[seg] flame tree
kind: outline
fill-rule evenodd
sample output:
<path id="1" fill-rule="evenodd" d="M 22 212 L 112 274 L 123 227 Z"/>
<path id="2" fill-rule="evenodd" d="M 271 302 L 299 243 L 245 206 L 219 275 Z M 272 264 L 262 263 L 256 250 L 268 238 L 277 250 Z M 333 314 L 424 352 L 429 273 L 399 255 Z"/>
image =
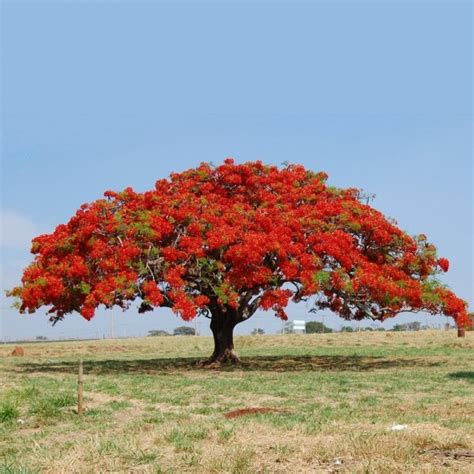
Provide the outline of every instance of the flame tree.
<path id="1" fill-rule="evenodd" d="M 313 310 L 328 308 L 346 320 L 372 319 L 382 321 L 401 312 L 425 311 L 452 317 L 460 328 L 469 324 L 467 305 L 435 277 L 449 268 L 448 260 L 437 257 L 436 248 L 422 235 L 412 238 L 379 212 L 361 200 L 359 189 L 339 189 L 326 185 L 327 174 L 310 171 L 299 165 L 287 165 L 282 168 L 251 162 L 239 165 L 228 159 L 218 168 L 207 164 L 157 181 L 154 190 L 138 194 L 129 187 L 122 192 L 107 191 L 104 198 L 82 206 L 67 224 L 58 226 L 53 233 L 36 237 L 32 244 L 33 262 L 24 271 L 21 285 L 7 293 L 17 298 L 20 312 L 32 312 L 45 305 L 53 324 L 75 310 L 89 321 L 98 306 L 127 308 L 137 299 L 140 313 L 167 306 L 187 322 L 200 314 L 209 318 L 216 348 L 207 362 L 239 361 L 233 349 L 233 330 L 236 325 L 250 318 L 258 309 L 271 310 L 281 319 L 286 319 L 285 307 L 292 301 L 310 300 Z"/>

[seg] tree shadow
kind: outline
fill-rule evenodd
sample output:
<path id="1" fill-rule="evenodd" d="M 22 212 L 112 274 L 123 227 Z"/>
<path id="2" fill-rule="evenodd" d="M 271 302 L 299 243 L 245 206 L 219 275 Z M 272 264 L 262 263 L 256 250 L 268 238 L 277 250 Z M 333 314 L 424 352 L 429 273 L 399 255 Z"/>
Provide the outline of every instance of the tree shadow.
<path id="1" fill-rule="evenodd" d="M 411 367 L 422 368 L 440 366 L 441 362 L 434 362 L 420 359 L 371 357 L 363 356 L 255 356 L 253 357 L 242 357 L 242 364 L 232 365 L 222 365 L 218 367 L 204 368 L 198 366 L 202 359 L 188 357 L 178 358 L 162 358 L 129 360 L 125 359 L 93 360 L 84 360 L 84 372 L 99 375 L 132 373 L 147 374 L 171 374 L 179 372 L 199 372 L 208 371 L 241 372 L 281 372 L 316 371 L 328 372 L 343 371 L 368 371 L 395 368 Z M 16 371 L 24 373 L 76 373 L 78 364 L 76 361 L 64 361 L 58 362 L 53 361 L 44 363 L 21 363 L 16 366 Z"/>
<path id="2" fill-rule="evenodd" d="M 468 381 L 469 382 L 474 383 L 474 371 L 458 371 L 460 372 L 455 372 L 448 374 L 449 377 L 455 379 L 464 379 Z"/>

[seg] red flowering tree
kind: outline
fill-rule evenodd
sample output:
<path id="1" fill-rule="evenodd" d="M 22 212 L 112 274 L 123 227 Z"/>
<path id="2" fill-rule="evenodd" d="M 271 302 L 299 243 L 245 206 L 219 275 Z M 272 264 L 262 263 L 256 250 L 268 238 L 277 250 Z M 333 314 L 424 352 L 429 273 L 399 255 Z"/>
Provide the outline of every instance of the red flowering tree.
<path id="1" fill-rule="evenodd" d="M 158 181 L 154 190 L 139 194 L 128 188 L 121 192 L 106 191 L 105 198 L 82 206 L 67 224 L 58 226 L 53 233 L 35 238 L 32 245 L 35 260 L 24 272 L 21 285 L 8 292 L 19 299 L 20 312 L 32 312 L 45 305 L 53 323 L 76 310 L 89 321 L 99 305 L 128 308 L 133 300 L 138 300 L 140 313 L 159 307 L 168 307 L 187 321 L 200 314 L 209 317 L 216 348 L 208 362 L 238 361 L 233 349 L 233 328 L 251 317 L 258 309 L 271 310 L 281 319 L 286 319 L 285 307 L 292 301 L 311 300 L 314 310 L 328 308 L 347 320 L 369 318 L 382 321 L 401 312 L 421 310 L 451 316 L 461 328 L 469 323 L 465 303 L 436 279 L 436 274 L 448 271 L 448 260 L 437 257 L 435 247 L 422 235 L 412 238 L 376 210 L 362 202 L 358 189 L 338 189 L 326 185 L 326 174 L 312 172 L 299 165 L 289 165 L 281 169 L 255 162 L 238 165 L 228 158 L 223 165 L 216 167 L 206 164 Z"/>

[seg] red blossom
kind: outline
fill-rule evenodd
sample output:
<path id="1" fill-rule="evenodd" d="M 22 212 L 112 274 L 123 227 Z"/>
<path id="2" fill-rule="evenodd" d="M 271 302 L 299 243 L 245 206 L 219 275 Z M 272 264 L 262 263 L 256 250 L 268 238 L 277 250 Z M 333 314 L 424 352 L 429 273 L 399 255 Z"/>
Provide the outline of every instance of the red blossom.
<path id="1" fill-rule="evenodd" d="M 443 272 L 447 272 L 449 269 L 449 260 L 445 258 L 439 258 L 437 262 L 437 263 L 442 270 Z"/>

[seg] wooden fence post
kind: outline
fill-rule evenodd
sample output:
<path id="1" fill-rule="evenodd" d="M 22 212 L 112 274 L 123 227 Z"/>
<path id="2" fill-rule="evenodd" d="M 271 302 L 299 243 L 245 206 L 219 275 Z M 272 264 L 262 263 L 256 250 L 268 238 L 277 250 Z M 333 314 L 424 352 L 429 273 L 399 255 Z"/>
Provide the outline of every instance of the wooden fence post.
<path id="1" fill-rule="evenodd" d="M 77 411 L 78 415 L 82 415 L 84 410 L 83 401 L 83 361 L 81 358 L 79 361 L 78 379 L 77 396 Z"/>

